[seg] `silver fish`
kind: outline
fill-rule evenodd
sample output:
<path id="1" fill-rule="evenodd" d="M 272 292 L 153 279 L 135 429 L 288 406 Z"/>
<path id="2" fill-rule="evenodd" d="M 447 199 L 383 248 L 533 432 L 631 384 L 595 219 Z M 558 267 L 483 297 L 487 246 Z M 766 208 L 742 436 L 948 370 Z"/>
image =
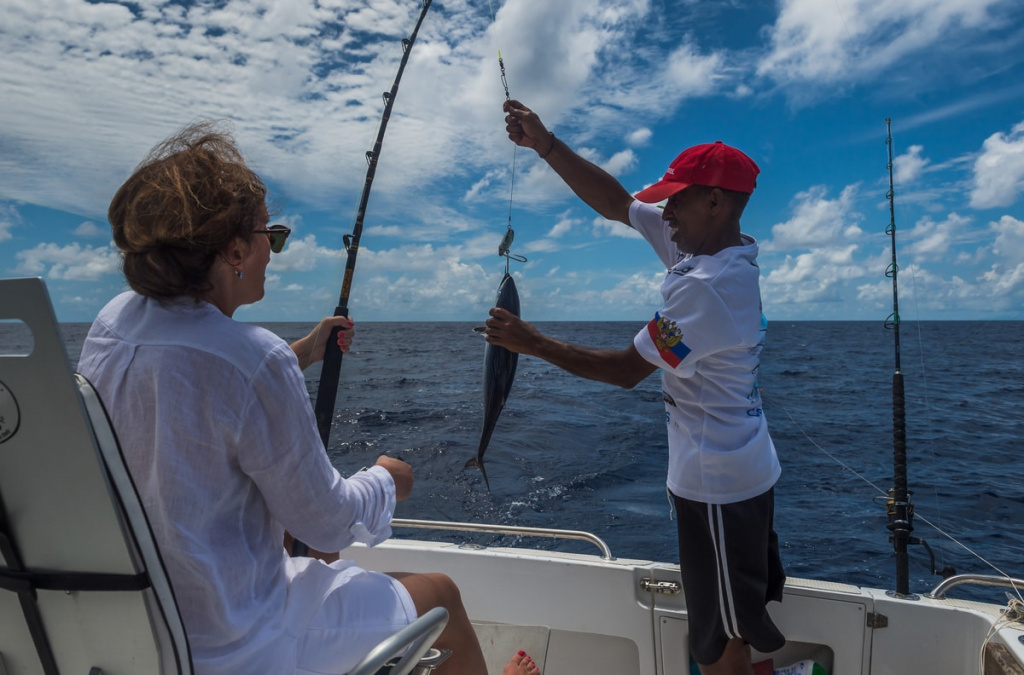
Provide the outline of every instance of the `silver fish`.
<path id="1" fill-rule="evenodd" d="M 482 431 L 476 456 L 467 461 L 465 467 L 475 466 L 480 469 L 489 491 L 489 481 L 484 466 L 483 459 L 496 423 L 504 407 L 514 380 L 518 358 L 518 354 L 501 347 L 487 343 L 484 352 L 484 377 L 483 384 L 484 406 L 484 418 Z M 506 272 L 499 286 L 495 306 L 505 309 L 518 317 L 520 313 L 520 301 L 513 277 Z"/>

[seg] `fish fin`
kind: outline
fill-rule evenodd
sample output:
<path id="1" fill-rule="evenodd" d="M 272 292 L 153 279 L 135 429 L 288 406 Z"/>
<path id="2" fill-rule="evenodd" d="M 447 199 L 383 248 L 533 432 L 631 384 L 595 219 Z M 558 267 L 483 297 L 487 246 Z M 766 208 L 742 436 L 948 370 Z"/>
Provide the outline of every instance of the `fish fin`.
<path id="1" fill-rule="evenodd" d="M 482 459 L 478 457 L 474 457 L 466 462 L 463 468 L 474 467 L 478 468 L 481 472 L 488 490 L 490 492 L 489 481 Z"/>

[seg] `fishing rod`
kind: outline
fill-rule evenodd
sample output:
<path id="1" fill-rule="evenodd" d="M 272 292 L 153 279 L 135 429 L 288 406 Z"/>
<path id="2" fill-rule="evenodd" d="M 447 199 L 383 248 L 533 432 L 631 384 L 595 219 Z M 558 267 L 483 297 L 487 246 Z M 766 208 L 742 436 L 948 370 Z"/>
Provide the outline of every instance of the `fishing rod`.
<path id="1" fill-rule="evenodd" d="M 367 204 L 381 150 L 385 132 L 397 94 L 398 88 L 412 48 L 432 0 L 423 0 L 418 20 L 410 36 L 402 40 L 403 55 L 390 91 L 383 92 L 384 109 L 373 149 L 366 153 L 368 168 L 352 234 L 342 237 L 347 258 L 343 282 L 334 316 L 349 316 L 348 304 Z M 323 444 L 327 449 L 334 413 L 343 354 L 339 349 L 327 349 L 324 356 L 317 396 L 314 408 L 318 428 Z M 336 342 L 340 328 L 334 328 L 326 344 L 330 345 Z"/>
<path id="2" fill-rule="evenodd" d="M 892 379 L 893 425 L 893 488 L 889 490 L 889 499 L 887 504 L 888 524 L 896 558 L 896 585 L 895 596 L 900 597 L 909 597 L 909 565 L 908 544 L 913 543 L 910 534 L 912 530 L 913 509 L 908 488 L 906 442 L 906 417 L 903 374 L 901 370 L 900 353 L 900 320 L 898 300 L 898 267 L 896 251 L 896 228 L 894 204 L 893 160 L 891 126 L 891 119 L 886 117 L 889 188 L 885 196 L 889 202 L 890 222 L 885 231 L 891 241 L 891 261 L 884 275 L 892 279 L 893 299 L 893 312 L 886 320 L 885 327 L 894 331 L 895 368 Z"/>
<path id="3" fill-rule="evenodd" d="M 402 40 L 403 55 L 390 91 L 383 92 L 384 108 L 373 148 L 365 153 L 368 167 L 352 234 L 343 235 L 343 242 L 347 257 L 343 282 L 334 316 L 349 316 L 348 304 L 367 204 L 383 142 L 383 138 L 397 94 L 398 88 L 413 45 L 432 0 L 422 0 L 422 6 L 418 19 L 410 36 Z M 314 411 L 319 433 L 325 449 L 327 449 L 334 415 L 343 354 L 340 349 L 325 349 Z M 310 554 L 307 544 L 295 539 L 291 547 L 291 555 L 304 556 Z M 331 330 L 327 345 L 336 344 L 340 328 Z"/>

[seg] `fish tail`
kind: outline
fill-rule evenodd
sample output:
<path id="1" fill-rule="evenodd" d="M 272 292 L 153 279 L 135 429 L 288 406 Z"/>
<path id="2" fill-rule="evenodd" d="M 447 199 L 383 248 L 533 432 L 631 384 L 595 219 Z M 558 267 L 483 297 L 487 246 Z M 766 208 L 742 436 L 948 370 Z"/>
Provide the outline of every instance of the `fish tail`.
<path id="1" fill-rule="evenodd" d="M 464 468 L 473 467 L 478 468 L 481 472 L 485 481 L 488 491 L 490 490 L 488 477 L 481 457 L 473 457 L 465 463 Z"/>

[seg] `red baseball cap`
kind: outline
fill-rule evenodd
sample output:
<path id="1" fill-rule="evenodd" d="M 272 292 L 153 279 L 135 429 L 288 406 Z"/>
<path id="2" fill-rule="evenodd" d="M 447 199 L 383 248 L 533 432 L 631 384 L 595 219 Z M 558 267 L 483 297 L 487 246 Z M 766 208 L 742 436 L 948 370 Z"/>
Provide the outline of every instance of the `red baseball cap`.
<path id="1" fill-rule="evenodd" d="M 702 144 L 686 149 L 674 160 L 661 180 L 636 194 L 635 199 L 648 203 L 660 202 L 679 191 L 692 185 L 703 185 L 752 194 L 756 185 L 756 178 L 760 171 L 756 163 L 741 151 L 719 141 L 714 143 Z"/>

